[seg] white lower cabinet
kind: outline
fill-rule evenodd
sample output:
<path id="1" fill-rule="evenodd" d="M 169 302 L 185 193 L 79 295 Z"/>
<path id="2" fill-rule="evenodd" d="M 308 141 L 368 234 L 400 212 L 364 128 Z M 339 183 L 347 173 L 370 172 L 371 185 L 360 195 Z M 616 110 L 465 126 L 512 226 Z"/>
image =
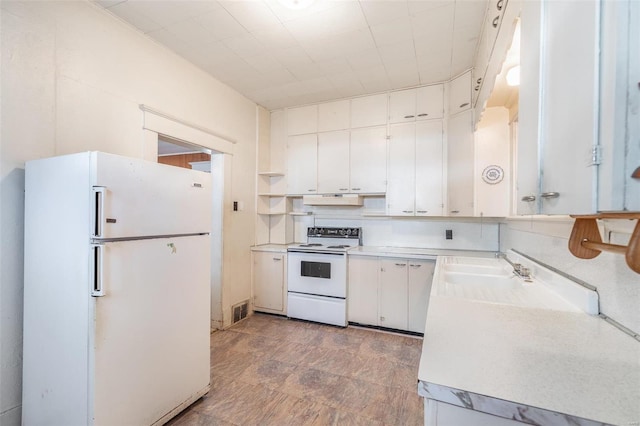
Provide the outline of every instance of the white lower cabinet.
<path id="1" fill-rule="evenodd" d="M 407 330 L 408 306 L 408 274 L 407 261 L 404 259 L 381 258 L 379 262 L 380 266 L 380 272 L 378 285 L 379 289 L 378 311 L 379 315 L 378 325 L 389 328 L 403 330 Z"/>
<path id="2" fill-rule="evenodd" d="M 348 306 L 348 321 L 366 325 L 371 325 L 394 329 L 423 333 L 425 324 L 428 301 L 435 264 L 434 260 L 396 258 L 388 257 L 356 256 L 350 255 L 349 259 Z"/>
<path id="3" fill-rule="evenodd" d="M 286 308 L 285 304 L 286 296 L 285 274 L 286 268 L 286 253 L 263 251 L 253 251 L 253 272 L 252 276 L 253 282 L 253 310 L 258 311 L 281 314 L 286 314 Z"/>

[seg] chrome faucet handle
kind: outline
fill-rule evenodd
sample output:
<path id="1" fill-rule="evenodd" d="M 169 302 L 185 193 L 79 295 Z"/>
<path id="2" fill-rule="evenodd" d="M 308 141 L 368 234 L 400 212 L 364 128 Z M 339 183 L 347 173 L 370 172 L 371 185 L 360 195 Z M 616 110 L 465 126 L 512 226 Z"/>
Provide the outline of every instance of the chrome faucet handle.
<path id="1" fill-rule="evenodd" d="M 525 267 L 521 267 L 520 272 L 521 276 L 525 277 L 529 277 L 530 275 L 530 269 Z"/>
<path id="2" fill-rule="evenodd" d="M 522 265 L 519 263 L 514 263 L 513 266 L 515 272 L 520 273 L 522 269 Z"/>

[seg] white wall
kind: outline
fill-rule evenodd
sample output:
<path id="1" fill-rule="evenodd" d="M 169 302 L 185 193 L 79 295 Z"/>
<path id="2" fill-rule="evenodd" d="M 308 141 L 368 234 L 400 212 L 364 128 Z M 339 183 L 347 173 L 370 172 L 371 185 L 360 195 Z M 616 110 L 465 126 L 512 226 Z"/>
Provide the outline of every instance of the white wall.
<path id="1" fill-rule="evenodd" d="M 256 105 L 199 69 L 87 1 L 45 2 L 1 2 L 2 69 L 2 120 L 0 157 L 0 246 L 1 256 L 0 307 L 2 316 L 0 354 L 0 425 L 20 424 L 23 261 L 24 163 L 31 159 L 87 150 L 98 150 L 135 157 L 144 157 L 141 103 L 236 140 L 230 172 L 230 197 L 225 206 L 225 234 L 224 249 L 223 294 L 225 319 L 230 317 L 229 306 L 250 296 L 250 247 L 254 238 L 254 220 L 256 147 Z M 245 208 L 240 212 L 231 212 L 230 200 L 243 201 Z"/>
<path id="2" fill-rule="evenodd" d="M 574 276 L 596 287 L 600 300 L 600 311 L 637 333 L 640 332 L 640 275 L 628 268 L 622 255 L 604 252 L 594 259 L 586 260 L 575 257 L 568 251 L 568 240 L 574 220 L 562 217 L 548 218 L 524 217 L 510 220 L 501 226 L 501 251 L 506 251 L 513 248 L 538 260 Z M 611 235 L 611 242 L 617 244 L 626 244 L 630 236 L 632 221 L 606 221 L 602 234 L 606 238 Z"/>

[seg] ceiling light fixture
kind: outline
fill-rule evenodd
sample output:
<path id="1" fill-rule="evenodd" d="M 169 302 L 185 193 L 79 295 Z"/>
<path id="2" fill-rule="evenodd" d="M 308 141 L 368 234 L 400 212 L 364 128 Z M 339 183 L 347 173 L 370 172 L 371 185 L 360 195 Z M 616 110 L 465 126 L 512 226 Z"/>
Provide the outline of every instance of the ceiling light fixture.
<path id="1" fill-rule="evenodd" d="M 516 65 L 507 71 L 506 76 L 506 80 L 508 85 L 511 86 L 519 86 L 520 82 L 520 65 Z"/>
<path id="2" fill-rule="evenodd" d="M 316 0 L 278 0 L 279 3 L 285 7 L 295 10 L 300 10 L 308 7 Z"/>

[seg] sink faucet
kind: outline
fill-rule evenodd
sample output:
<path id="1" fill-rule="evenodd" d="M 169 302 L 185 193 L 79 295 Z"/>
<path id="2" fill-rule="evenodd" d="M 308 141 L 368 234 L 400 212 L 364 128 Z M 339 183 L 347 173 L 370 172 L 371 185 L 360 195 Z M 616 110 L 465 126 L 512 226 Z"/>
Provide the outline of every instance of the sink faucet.
<path id="1" fill-rule="evenodd" d="M 523 279 L 528 282 L 532 282 L 531 281 L 530 269 L 526 267 L 519 263 L 515 263 L 510 260 L 505 253 L 496 253 L 495 257 L 503 259 L 510 264 L 513 268 L 513 273 L 517 276 Z"/>

